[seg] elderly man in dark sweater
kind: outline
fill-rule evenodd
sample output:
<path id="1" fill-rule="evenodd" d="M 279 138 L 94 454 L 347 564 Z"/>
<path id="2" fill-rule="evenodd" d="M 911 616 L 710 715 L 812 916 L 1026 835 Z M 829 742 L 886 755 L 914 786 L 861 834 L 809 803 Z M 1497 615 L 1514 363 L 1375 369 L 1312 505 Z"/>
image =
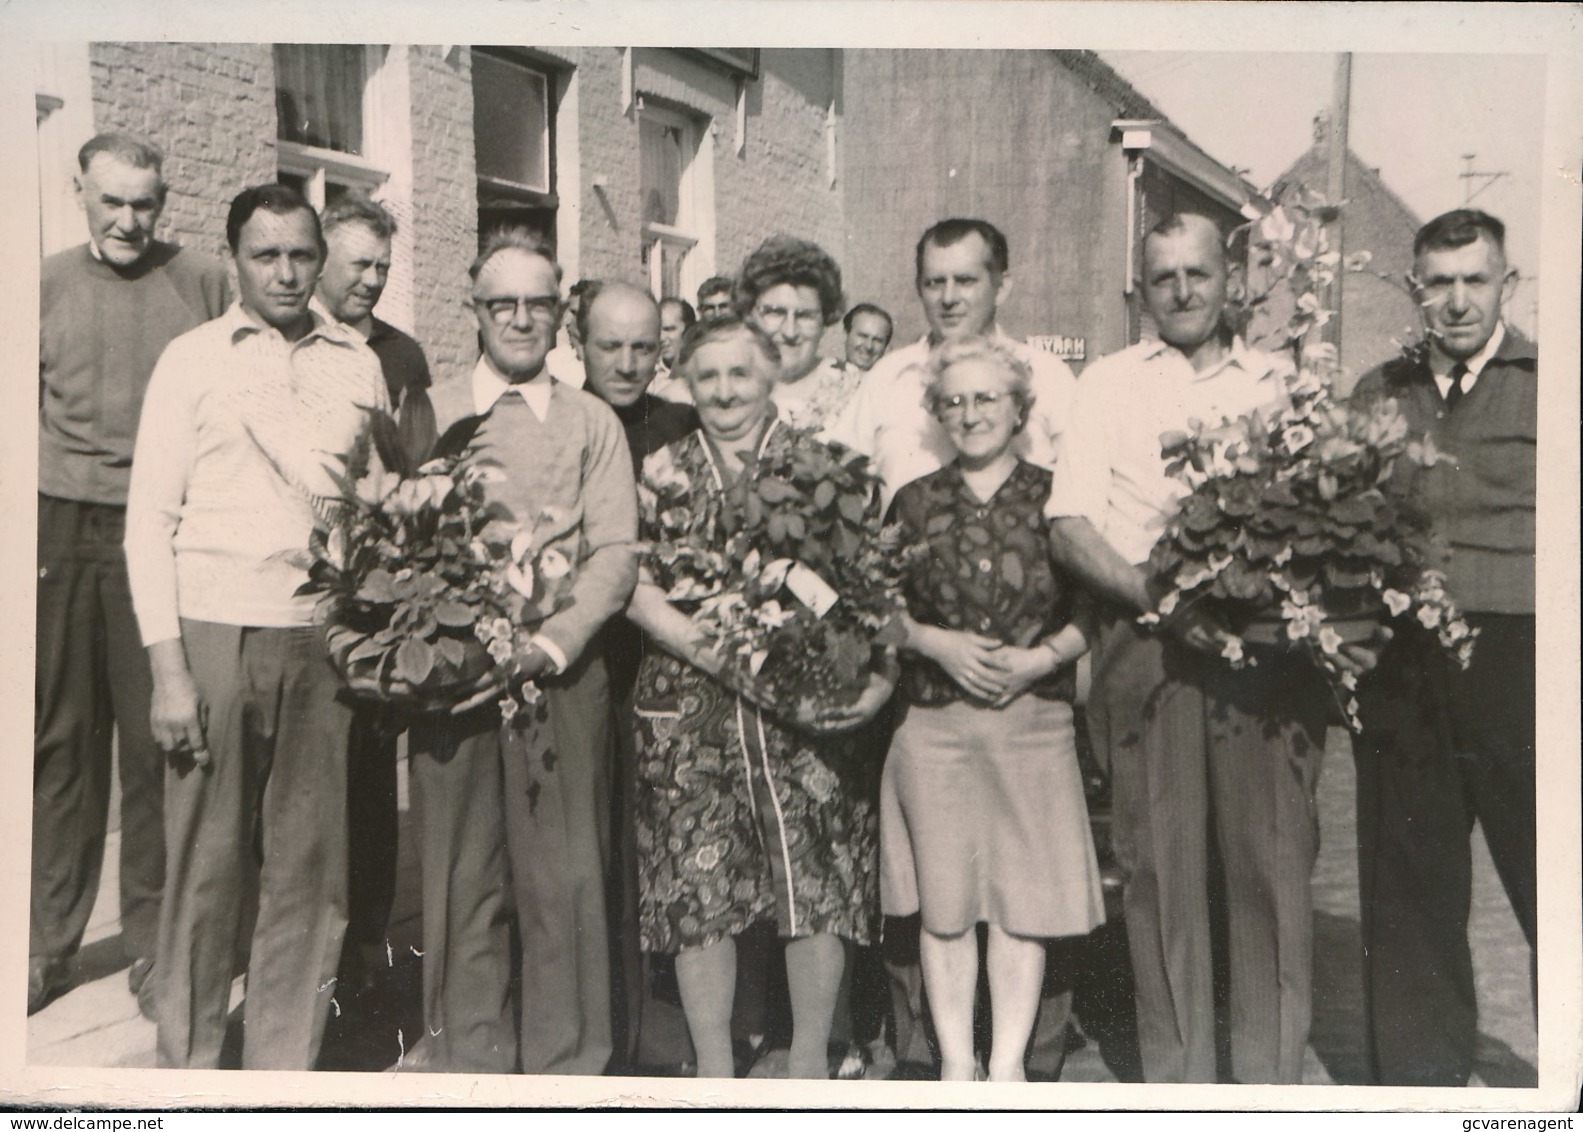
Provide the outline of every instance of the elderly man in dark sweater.
<path id="1" fill-rule="evenodd" d="M 1395 397 L 1407 415 L 1411 433 L 1430 436 L 1449 457 L 1429 470 L 1398 464 L 1397 487 L 1417 490 L 1449 547 L 1449 589 L 1478 633 L 1471 668 L 1461 671 L 1441 654 L 1429 631 L 1401 631 L 1359 694 L 1363 730 L 1357 741 L 1359 854 L 1368 1042 L 1372 1071 L 1380 1084 L 1460 1086 L 1470 1079 L 1477 1032 L 1476 998 L 1467 932 L 1470 909 L 1472 824 L 1476 817 L 1530 948 L 1535 946 L 1535 535 L 1537 356 L 1536 347 L 1501 322 L 1502 305 L 1517 274 L 1506 265 L 1502 222 L 1482 212 L 1463 208 L 1426 223 L 1415 239 L 1414 285 L 1428 336 L 1421 351 L 1386 363 L 1363 377 L 1353 395 L 1354 404 Z"/>
<path id="2" fill-rule="evenodd" d="M 223 313 L 229 301 L 225 269 L 218 261 L 153 237 L 167 195 L 158 148 L 121 134 L 100 134 L 81 147 L 77 185 L 91 240 L 44 260 L 41 270 L 38 561 L 34 792 L 28 1010 L 31 1014 L 71 983 L 71 958 L 79 947 L 98 891 L 110 797 L 112 728 L 118 739 L 121 793 L 120 914 L 131 987 L 146 1011 L 164 875 L 162 792 L 163 759 L 150 734 L 150 673 L 131 607 L 122 546 L 134 437 L 154 362 L 172 339 Z"/>

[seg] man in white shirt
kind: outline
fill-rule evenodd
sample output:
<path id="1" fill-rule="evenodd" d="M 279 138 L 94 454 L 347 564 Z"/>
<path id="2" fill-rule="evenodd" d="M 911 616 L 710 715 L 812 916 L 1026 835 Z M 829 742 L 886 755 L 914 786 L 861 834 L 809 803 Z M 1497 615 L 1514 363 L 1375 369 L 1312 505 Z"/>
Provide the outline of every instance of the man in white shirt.
<path id="1" fill-rule="evenodd" d="M 1171 216 L 1152 231 L 1144 245 L 1144 297 L 1161 336 L 1093 363 L 1079 381 L 1068 438 L 1047 505 L 1056 556 L 1103 600 L 1088 708 L 1091 736 L 1112 773 L 1116 850 L 1126 876 L 1125 907 L 1145 1078 L 1152 1081 L 1214 1082 L 1216 1075 L 1210 940 L 1208 832 L 1211 814 L 1225 876 L 1231 985 L 1231 1076 L 1241 1082 L 1300 1082 L 1311 1014 L 1312 922 L 1308 883 L 1317 847 L 1317 816 L 1312 795 L 1325 735 L 1325 692 L 1304 664 L 1269 657 L 1253 668 L 1234 670 L 1220 655 L 1222 631 L 1200 611 L 1178 614 L 1168 634 L 1143 629 L 1135 619 L 1156 606 L 1145 563 L 1186 488 L 1166 473 L 1160 435 L 1277 405 L 1286 397 L 1282 363 L 1233 339 L 1222 319 L 1232 281 L 1219 231 L 1205 216 Z"/>
<path id="2" fill-rule="evenodd" d="M 955 457 L 955 450 L 941 425 L 924 403 L 929 351 L 941 342 L 986 334 L 1011 341 L 997 325 L 997 308 L 1010 292 L 1009 257 L 1005 236 L 989 222 L 976 219 L 945 219 L 924 232 L 916 248 L 916 286 L 929 328 L 927 336 L 880 359 L 868 372 L 854 395 L 823 436 L 870 456 L 883 480 L 886 502 L 905 483 L 943 467 Z M 1041 467 L 1054 468 L 1075 382 L 1067 365 L 1051 354 L 1013 342 L 1014 348 L 1033 370 L 1029 388 L 1035 399 L 1026 426 L 1016 442 L 1017 455 Z"/>
<path id="3" fill-rule="evenodd" d="M 226 227 L 241 299 L 228 313 L 173 340 L 154 369 L 143 407 L 128 502 L 126 548 L 133 603 L 153 671 L 152 732 L 171 760 L 165 783 L 167 872 L 158 939 L 158 1061 L 162 1067 L 218 1068 L 226 1030 L 235 946 L 256 872 L 257 913 L 248 968 L 244 1068 L 312 1070 L 329 1013 L 347 920 L 346 755 L 352 713 L 314 627 L 314 599 L 296 594 L 308 575 L 293 559 L 307 548 L 317 500 L 334 493 L 325 454 L 346 453 L 364 424 L 363 406 L 389 406 L 379 361 L 357 334 L 309 307 L 325 253 L 317 216 L 297 192 L 283 185 L 247 189 L 232 202 Z"/>
<path id="4" fill-rule="evenodd" d="M 1006 341 L 1031 369 L 1029 388 L 1034 398 L 1026 425 L 1013 444 L 1018 456 L 1042 467 L 1055 468 L 1076 382 L 1068 367 L 1054 355 L 1011 340 L 997 325 L 998 306 L 1011 292 L 1007 238 L 993 225 L 981 219 L 946 219 L 935 224 L 922 235 L 915 249 L 916 288 L 930 329 L 926 336 L 877 360 L 823 436 L 869 456 L 881 478 L 886 505 L 904 483 L 943 468 L 957 456 L 952 441 L 926 404 L 929 351 L 943 342 L 987 334 Z M 923 1037 L 922 974 L 904 937 L 916 939 L 917 921 L 892 921 L 886 929 L 887 961 L 897 1022 L 897 1057 L 904 1062 L 928 1060 Z M 1071 992 L 1060 992 L 1043 1000 L 1029 1061 L 1029 1072 L 1043 1077 L 1057 1074 L 1064 1055 L 1065 1031 L 1071 1008 Z"/>

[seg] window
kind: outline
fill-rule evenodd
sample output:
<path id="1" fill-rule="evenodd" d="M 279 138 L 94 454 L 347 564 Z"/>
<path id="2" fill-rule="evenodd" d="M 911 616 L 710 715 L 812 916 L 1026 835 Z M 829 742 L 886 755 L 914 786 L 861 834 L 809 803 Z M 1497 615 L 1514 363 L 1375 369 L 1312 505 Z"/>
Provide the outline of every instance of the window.
<path id="1" fill-rule="evenodd" d="M 351 188 L 371 193 L 386 181 L 388 173 L 368 160 L 368 87 L 386 59 L 385 47 L 331 44 L 276 44 L 274 50 L 276 80 L 278 179 L 299 189 L 315 208 L 321 209 Z"/>
<path id="2" fill-rule="evenodd" d="M 706 129 L 696 120 L 676 112 L 650 105 L 640 105 L 639 115 L 643 258 L 652 291 L 659 296 L 689 295 L 713 270 L 713 212 L 711 148 L 700 141 Z"/>
<path id="3" fill-rule="evenodd" d="M 505 49 L 475 48 L 472 55 L 473 115 L 480 243 L 500 227 L 523 226 L 533 230 L 553 248 L 556 234 L 554 111 L 555 75 L 534 67 Z"/>

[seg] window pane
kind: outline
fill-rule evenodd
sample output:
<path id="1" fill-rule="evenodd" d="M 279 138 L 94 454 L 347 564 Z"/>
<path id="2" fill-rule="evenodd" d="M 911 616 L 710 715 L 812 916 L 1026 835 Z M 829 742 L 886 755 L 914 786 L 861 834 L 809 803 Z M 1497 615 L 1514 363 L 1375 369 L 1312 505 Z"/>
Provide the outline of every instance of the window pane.
<path id="1" fill-rule="evenodd" d="M 646 115 L 640 119 L 640 164 L 644 222 L 676 226 L 679 222 L 682 177 L 686 165 L 684 151 L 685 139 L 681 128 Z"/>
<path id="2" fill-rule="evenodd" d="M 280 139 L 360 156 L 363 148 L 362 96 L 365 79 L 365 47 L 357 45 L 276 44 L 274 48 L 278 133 Z"/>
<path id="3" fill-rule="evenodd" d="M 549 182 L 549 108 L 546 76 L 477 51 L 473 55 L 474 127 L 477 172 L 480 176 L 505 180 L 546 193 L 552 191 Z"/>

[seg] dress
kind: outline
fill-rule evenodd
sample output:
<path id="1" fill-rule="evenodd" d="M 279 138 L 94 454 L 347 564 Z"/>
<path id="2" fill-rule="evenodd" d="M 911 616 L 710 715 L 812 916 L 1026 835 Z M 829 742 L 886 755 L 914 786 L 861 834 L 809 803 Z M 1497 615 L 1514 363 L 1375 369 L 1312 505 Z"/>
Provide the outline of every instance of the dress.
<path id="1" fill-rule="evenodd" d="M 857 736 L 814 739 L 788 728 L 738 697 L 704 672 L 655 649 L 643 656 L 635 701 L 639 727 L 637 832 L 641 892 L 640 921 L 645 950 L 669 952 L 706 946 L 773 918 L 785 938 L 831 933 L 862 943 L 872 942 L 877 924 L 877 820 L 867 783 L 874 770 Z M 702 432 L 695 432 L 649 459 L 645 472 L 666 455 L 700 496 L 719 504 L 721 484 Z M 777 423 L 766 432 L 761 455 L 790 443 L 816 443 Z M 643 499 L 643 537 L 652 537 L 656 520 L 650 499 Z"/>
<path id="2" fill-rule="evenodd" d="M 924 928 L 937 935 L 953 936 L 983 921 L 1025 937 L 1084 935 L 1104 919 L 1102 894 L 1077 758 L 1072 718 L 1073 670 L 1065 667 L 999 710 L 972 698 L 931 660 L 906 655 L 901 686 L 906 707 L 886 764 L 881 794 L 884 913 L 901 917 L 922 911 Z M 1024 648 L 1057 632 L 1070 616 L 1072 590 L 1050 561 L 1048 523 L 1042 514 L 1051 481 L 1051 472 L 1022 461 L 987 503 L 974 496 L 955 463 L 907 485 L 897 495 L 890 518 L 901 523 L 907 545 L 927 545 L 929 554 L 915 561 L 904 587 L 910 614 L 920 622 L 983 634 Z"/>

